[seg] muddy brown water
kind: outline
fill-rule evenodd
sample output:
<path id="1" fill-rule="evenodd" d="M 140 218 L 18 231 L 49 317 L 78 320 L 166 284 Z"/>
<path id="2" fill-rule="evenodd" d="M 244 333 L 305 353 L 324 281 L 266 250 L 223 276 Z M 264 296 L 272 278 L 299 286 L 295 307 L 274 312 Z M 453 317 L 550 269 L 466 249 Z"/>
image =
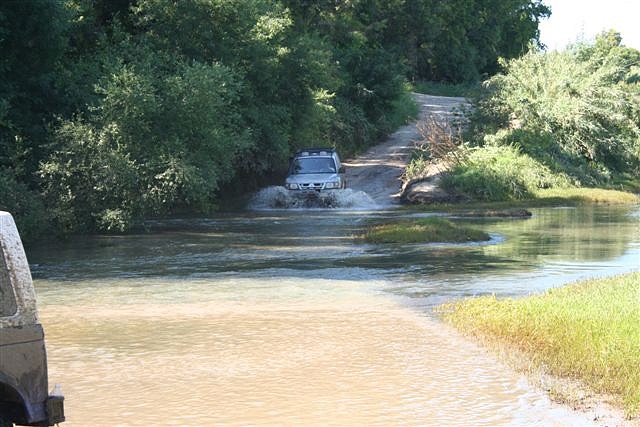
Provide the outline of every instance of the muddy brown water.
<path id="1" fill-rule="evenodd" d="M 501 296 L 527 295 L 577 279 L 639 269 L 640 261 L 640 214 L 638 208 L 587 207 L 574 209 L 536 209 L 532 219 L 464 219 L 494 236 L 488 244 L 450 245 L 365 245 L 352 238 L 368 224 L 423 214 L 409 211 L 345 211 L 325 210 L 267 211 L 220 215 L 213 218 L 151 222 L 146 234 L 89 238 L 27 250 L 39 296 L 40 315 L 46 331 L 51 382 L 61 383 L 66 396 L 67 426 L 362 425 L 590 425 L 592 418 L 552 404 L 522 378 L 433 316 L 432 306 L 459 297 L 491 293 Z"/>

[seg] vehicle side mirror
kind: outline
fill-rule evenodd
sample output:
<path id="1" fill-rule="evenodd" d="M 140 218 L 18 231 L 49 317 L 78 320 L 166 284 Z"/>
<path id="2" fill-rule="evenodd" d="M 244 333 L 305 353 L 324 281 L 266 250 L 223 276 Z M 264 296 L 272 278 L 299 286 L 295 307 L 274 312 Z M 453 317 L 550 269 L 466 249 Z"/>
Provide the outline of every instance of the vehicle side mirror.
<path id="1" fill-rule="evenodd" d="M 343 166 L 341 166 L 338 171 L 340 173 L 345 173 L 345 167 Z"/>

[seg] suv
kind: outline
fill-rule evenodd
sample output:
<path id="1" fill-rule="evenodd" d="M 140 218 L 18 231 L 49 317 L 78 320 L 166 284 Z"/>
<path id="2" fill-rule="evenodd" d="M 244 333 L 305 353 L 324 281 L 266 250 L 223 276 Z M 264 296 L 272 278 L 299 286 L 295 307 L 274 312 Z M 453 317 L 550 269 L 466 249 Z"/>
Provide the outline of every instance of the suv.
<path id="1" fill-rule="evenodd" d="M 47 365 L 43 329 L 38 320 L 36 304 L 36 297 L 30 271 L 20 237 L 12 217 L 9 213 L 0 211 L 0 427 L 10 426 L 14 423 L 19 425 L 42 426 L 51 426 L 64 420 L 63 397 L 59 392 L 49 397 L 48 390 Z"/>
<path id="2" fill-rule="evenodd" d="M 285 181 L 285 187 L 290 190 L 309 192 L 320 192 L 325 190 L 346 189 L 346 182 L 344 176 L 344 168 L 341 164 L 338 154 L 334 149 L 326 148 L 312 148 L 298 151 L 291 160 L 288 176 Z"/>

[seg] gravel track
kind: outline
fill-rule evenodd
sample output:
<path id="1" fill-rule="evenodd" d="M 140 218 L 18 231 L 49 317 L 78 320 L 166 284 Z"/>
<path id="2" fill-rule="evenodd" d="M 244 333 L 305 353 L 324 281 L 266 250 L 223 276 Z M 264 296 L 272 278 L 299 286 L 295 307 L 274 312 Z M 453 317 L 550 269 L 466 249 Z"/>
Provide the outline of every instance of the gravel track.
<path id="1" fill-rule="evenodd" d="M 404 126 L 389 136 L 385 142 L 370 148 L 367 152 L 355 158 L 343 162 L 346 167 L 346 178 L 349 188 L 366 192 L 380 206 L 400 204 L 400 195 L 402 183 L 401 177 L 408 162 L 415 143 L 420 137 L 417 127 L 419 122 L 430 116 L 434 116 L 438 120 L 448 120 L 452 118 L 455 110 L 466 103 L 466 98 L 437 96 L 413 93 L 413 96 L 420 109 L 418 120 Z"/>

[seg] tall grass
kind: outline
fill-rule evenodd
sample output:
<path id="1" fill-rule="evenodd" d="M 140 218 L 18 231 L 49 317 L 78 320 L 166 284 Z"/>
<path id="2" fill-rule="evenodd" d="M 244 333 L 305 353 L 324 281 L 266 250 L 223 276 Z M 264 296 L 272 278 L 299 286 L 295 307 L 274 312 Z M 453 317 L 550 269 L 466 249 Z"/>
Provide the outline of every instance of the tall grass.
<path id="1" fill-rule="evenodd" d="M 547 167 L 531 157 L 522 153 L 516 148 L 512 146 L 486 146 L 480 147 L 468 148 L 463 160 L 452 167 L 451 173 L 443 178 L 442 185 L 445 189 L 468 196 L 473 199 L 488 201 L 517 200 L 521 199 L 532 198 L 538 188 L 567 187 L 571 185 L 569 180 L 561 174 L 555 174 Z"/>
<path id="2" fill-rule="evenodd" d="M 543 294 L 517 299 L 498 299 L 494 296 L 479 297 L 445 305 L 440 307 L 445 319 L 463 331 L 510 345 L 530 356 L 534 364 L 545 369 L 551 374 L 580 380 L 597 392 L 619 395 L 628 417 L 640 415 L 640 271 L 605 279 L 594 279 L 547 291 Z"/>
<path id="3" fill-rule="evenodd" d="M 605 204 L 636 204 L 640 203 L 640 196 L 629 192 L 608 189 L 590 188 L 551 188 L 549 189 L 543 189 L 535 191 L 535 199 L 543 202 L 552 202 L 570 204 L 600 203 Z"/>

